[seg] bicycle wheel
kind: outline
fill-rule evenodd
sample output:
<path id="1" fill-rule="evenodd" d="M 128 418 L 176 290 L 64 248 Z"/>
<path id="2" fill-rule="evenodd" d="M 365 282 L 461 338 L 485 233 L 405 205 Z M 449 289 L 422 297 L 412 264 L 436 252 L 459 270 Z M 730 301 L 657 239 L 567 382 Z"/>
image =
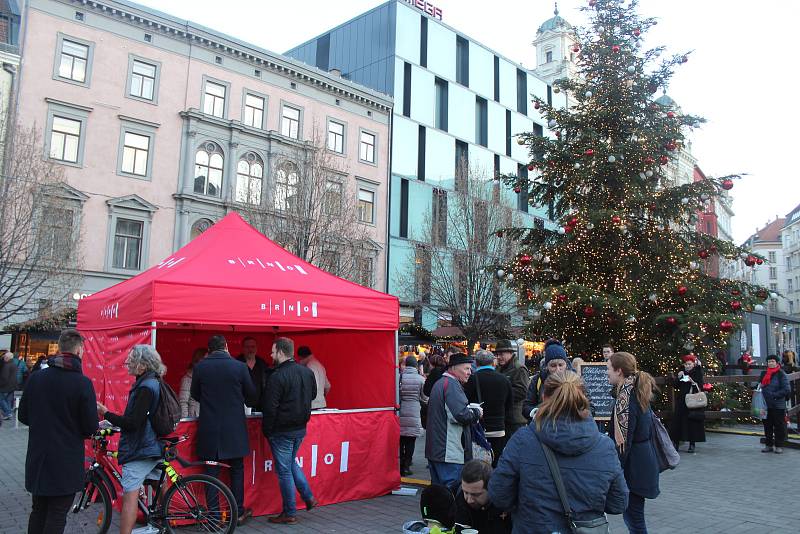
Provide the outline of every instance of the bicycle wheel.
<path id="1" fill-rule="evenodd" d="M 67 514 L 65 534 L 106 534 L 110 527 L 112 516 L 112 504 L 109 492 L 103 483 L 90 480 L 82 491 L 76 494 L 73 504 Z"/>
<path id="2" fill-rule="evenodd" d="M 220 481 L 212 476 L 201 474 L 185 476 L 180 479 L 168 489 L 164 497 L 164 516 L 163 525 L 169 533 L 180 532 L 181 527 L 194 526 L 199 527 L 204 532 L 223 533 L 228 534 L 233 532 L 236 526 L 238 515 L 234 496 L 228 487 Z"/>

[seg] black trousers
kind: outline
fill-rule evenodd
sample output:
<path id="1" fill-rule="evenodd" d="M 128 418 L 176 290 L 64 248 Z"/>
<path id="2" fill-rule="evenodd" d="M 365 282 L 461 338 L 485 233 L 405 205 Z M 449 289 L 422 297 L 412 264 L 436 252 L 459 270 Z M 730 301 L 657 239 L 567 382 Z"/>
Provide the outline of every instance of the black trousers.
<path id="1" fill-rule="evenodd" d="M 29 517 L 28 534 L 63 534 L 66 524 L 66 516 L 75 498 L 75 494 L 60 496 L 32 496 L 32 509 Z"/>
<path id="2" fill-rule="evenodd" d="M 767 413 L 767 418 L 763 420 L 765 437 L 765 442 L 767 446 L 774 446 L 782 447 L 786 439 L 786 426 L 785 419 L 786 409 L 778 409 L 768 408 Z"/>
<path id="3" fill-rule="evenodd" d="M 230 488 L 236 502 L 238 516 L 242 515 L 245 509 L 244 504 L 244 470 L 242 457 L 232 459 L 218 460 L 224 463 L 230 465 L 229 474 L 230 472 Z M 218 493 L 216 489 L 208 488 L 206 498 L 208 503 L 218 503 Z M 206 471 L 208 475 L 218 478 L 221 468 L 220 466 L 207 466 Z"/>
<path id="4" fill-rule="evenodd" d="M 400 436 L 400 463 L 401 469 L 408 469 L 412 462 L 413 456 L 414 454 L 416 437 L 412 436 Z"/>
<path id="5" fill-rule="evenodd" d="M 487 437 L 487 441 L 491 444 L 493 454 L 493 458 L 492 467 L 497 467 L 497 464 L 507 442 L 507 436 L 503 436 L 501 437 Z"/>

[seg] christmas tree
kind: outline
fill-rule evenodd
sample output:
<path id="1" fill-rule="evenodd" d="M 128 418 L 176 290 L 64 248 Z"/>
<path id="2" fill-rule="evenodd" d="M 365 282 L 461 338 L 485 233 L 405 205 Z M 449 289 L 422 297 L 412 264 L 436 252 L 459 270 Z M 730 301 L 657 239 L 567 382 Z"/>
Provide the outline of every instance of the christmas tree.
<path id="1" fill-rule="evenodd" d="M 684 143 L 685 135 L 703 120 L 653 100 L 660 88 L 665 90 L 676 66 L 689 60 L 687 53 L 666 57 L 663 47 L 644 51 L 641 39 L 656 20 L 637 16 L 637 1 L 592 0 L 586 9 L 591 25 L 576 32 L 578 77 L 556 81 L 553 91 L 567 91 L 574 104 L 566 108 L 554 108 L 535 96 L 533 106 L 541 112 L 554 136 L 549 138 L 529 133 L 518 135 L 518 142 L 530 148 L 529 176 L 504 176 L 505 183 L 516 190 L 529 191 L 530 204 L 550 207 L 557 229 L 526 228 L 507 229 L 501 234 L 518 240 L 520 250 L 514 261 L 496 270 L 519 293 L 520 303 L 534 312 L 527 333 L 540 338 L 552 336 L 563 340 L 576 356 L 592 357 L 605 342 L 636 355 L 642 367 L 660 375 L 673 369 L 682 355 L 693 351 L 712 367 L 719 365 L 712 354 L 727 347 L 729 335 L 741 326 L 744 310 L 760 309 L 769 292 L 741 281 L 715 278 L 704 273 L 703 260 L 714 257 L 754 264 L 764 260 L 733 244 L 695 231 L 695 215 L 734 183 L 735 175 L 676 185 L 664 173 Z"/>

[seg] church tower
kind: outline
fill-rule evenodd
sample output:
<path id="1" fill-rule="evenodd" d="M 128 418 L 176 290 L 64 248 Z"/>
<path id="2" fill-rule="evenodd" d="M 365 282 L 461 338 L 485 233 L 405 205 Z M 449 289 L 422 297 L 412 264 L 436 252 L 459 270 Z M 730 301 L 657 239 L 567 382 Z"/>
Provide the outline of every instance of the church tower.
<path id="1" fill-rule="evenodd" d="M 561 17 L 556 2 L 553 17 L 545 21 L 538 29 L 533 44 L 536 50 L 537 60 L 537 66 L 533 72 L 540 78 L 550 85 L 559 78 L 573 78 L 576 73 L 575 65 L 577 53 L 572 49 L 576 42 L 571 24 Z"/>

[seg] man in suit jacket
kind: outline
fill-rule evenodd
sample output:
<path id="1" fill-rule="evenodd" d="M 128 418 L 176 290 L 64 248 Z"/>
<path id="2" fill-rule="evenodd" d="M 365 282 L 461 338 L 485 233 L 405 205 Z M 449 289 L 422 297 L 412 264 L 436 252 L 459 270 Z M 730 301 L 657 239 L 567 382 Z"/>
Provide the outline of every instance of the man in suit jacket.
<path id="1" fill-rule="evenodd" d="M 251 449 L 249 443 L 244 405 L 248 402 L 253 402 L 256 392 L 247 365 L 232 358 L 228 351 L 227 342 L 223 336 L 215 335 L 210 338 L 208 344 L 209 355 L 194 366 L 191 390 L 191 396 L 200 403 L 200 413 L 196 438 L 197 454 L 200 459 L 205 460 L 221 461 L 230 465 L 231 490 L 237 502 L 239 523 L 241 526 L 252 514 L 252 510 L 244 507 L 244 474 L 243 457 L 249 454 Z M 218 476 L 220 467 L 209 465 L 208 472 L 211 476 Z M 213 500 L 217 497 L 209 494 L 208 499 Z"/>
<path id="2" fill-rule="evenodd" d="M 76 493 L 84 488 L 84 440 L 92 435 L 98 428 L 96 397 L 90 380 L 82 374 L 83 339 L 76 329 L 65 329 L 58 339 L 59 354 L 49 359 L 49 367 L 31 375 L 21 398 L 18 415 L 20 422 L 29 426 L 29 435 L 25 471 L 25 487 L 32 495 L 32 509 L 29 520 L 28 532 L 32 534 L 64 532 L 66 516 Z"/>

